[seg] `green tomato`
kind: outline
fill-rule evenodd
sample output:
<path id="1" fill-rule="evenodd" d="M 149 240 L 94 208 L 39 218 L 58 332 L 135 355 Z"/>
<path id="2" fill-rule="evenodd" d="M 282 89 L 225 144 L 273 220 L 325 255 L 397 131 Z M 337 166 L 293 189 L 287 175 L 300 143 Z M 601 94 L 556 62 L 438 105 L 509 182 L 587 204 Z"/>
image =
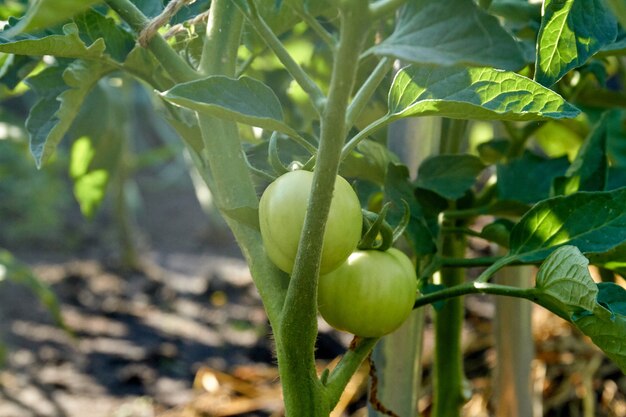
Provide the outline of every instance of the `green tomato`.
<path id="1" fill-rule="evenodd" d="M 306 212 L 313 179 L 313 172 L 297 170 L 285 174 L 276 179 L 265 191 L 261 197 L 259 209 L 260 230 L 266 252 L 271 260 L 283 271 L 292 273 Z M 341 265 L 356 248 L 361 236 L 362 216 L 359 199 L 349 183 L 341 177 L 337 175 L 323 242 L 320 269 L 321 273 L 327 273 Z"/>
<path id="2" fill-rule="evenodd" d="M 361 337 L 379 337 L 392 332 L 404 322 L 412 310 L 416 298 L 417 286 L 416 273 L 412 263 L 405 254 L 394 248 L 383 251 L 374 250 L 356 251 L 337 269 L 320 277 L 318 292 L 318 308 L 323 318 L 332 326 L 340 330 L 347 331 Z"/>

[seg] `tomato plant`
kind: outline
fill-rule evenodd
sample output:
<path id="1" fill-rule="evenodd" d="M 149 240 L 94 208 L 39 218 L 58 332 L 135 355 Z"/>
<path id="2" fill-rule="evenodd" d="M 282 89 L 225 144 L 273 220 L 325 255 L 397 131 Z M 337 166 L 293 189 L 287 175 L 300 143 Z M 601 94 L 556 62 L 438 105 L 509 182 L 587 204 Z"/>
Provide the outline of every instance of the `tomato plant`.
<path id="1" fill-rule="evenodd" d="M 36 164 L 45 164 L 62 138 L 77 139 L 70 129 L 94 88 L 123 74 L 147 85 L 167 122 L 176 130 L 243 252 L 272 326 L 287 416 L 326 417 L 337 403 L 345 386 L 378 341 L 377 337 L 360 338 L 320 381 L 315 362 L 318 302 L 328 320 L 361 336 L 385 334 L 402 320 L 415 293 L 415 279 L 392 252 L 355 254 L 363 275 L 338 265 L 353 251 L 360 228 L 357 198 L 340 174 L 356 184 L 359 198 L 375 207 L 391 202 L 394 207 L 408 206 L 405 238 L 415 259 L 420 290 L 414 309 L 445 300 L 435 314 L 436 344 L 433 371 L 433 417 L 458 417 L 465 401 L 461 337 L 464 294 L 481 293 L 527 299 L 543 305 L 590 337 L 621 370 L 626 370 L 624 290 L 614 282 L 597 285 L 586 268 L 591 261 L 608 278 L 625 273 L 626 229 L 626 133 L 624 129 L 624 63 L 626 14 L 620 1 L 576 0 L 534 2 L 501 0 L 375 0 L 310 1 L 298 0 L 174 0 L 132 0 L 38 0 L 20 20 L 10 19 L 0 38 L 2 81 L 9 90 L 24 85 L 39 97 L 26 123 Z M 314 173 L 292 173 L 278 179 L 260 200 L 256 190 L 272 176 L 268 167 L 282 160 L 279 152 L 296 153 L 305 150 Z M 427 151 L 392 153 L 392 122 L 419 116 L 432 127 L 406 136 L 408 143 L 431 144 Z M 542 264 L 534 288 L 489 282 L 504 266 Z M 498 257 L 467 258 L 467 235 L 501 245 Z M 464 268 L 487 267 L 477 278 L 469 281 Z M 389 223 L 399 224 L 402 214 L 389 209 Z M 479 232 L 472 228 L 479 220 L 494 223 Z M 407 285 L 390 280 L 388 276 L 404 277 Z M 389 314 L 369 314 L 382 305 Z M 401 415 L 416 414 L 413 403 Z M 410 170 L 418 155 L 427 157 Z"/>
<path id="2" fill-rule="evenodd" d="M 265 249 L 269 257 L 281 270 L 291 273 L 293 268 L 303 227 L 314 173 L 303 170 L 295 170 L 282 175 L 269 185 L 262 195 L 259 205 L 259 215 L 260 229 Z M 362 216 L 358 197 L 348 182 L 338 175 L 334 185 L 333 197 L 330 208 L 327 226 L 324 236 L 320 267 L 321 273 L 327 273 L 338 267 L 355 249 L 361 236 Z"/>
<path id="3" fill-rule="evenodd" d="M 343 264 L 333 271 L 320 277 L 318 293 L 318 307 L 323 318 L 334 327 L 362 337 L 380 337 L 393 331 L 403 323 L 411 311 L 416 297 L 417 281 L 415 269 L 409 258 L 402 252 L 394 248 L 385 251 L 371 250 L 355 251 Z"/>

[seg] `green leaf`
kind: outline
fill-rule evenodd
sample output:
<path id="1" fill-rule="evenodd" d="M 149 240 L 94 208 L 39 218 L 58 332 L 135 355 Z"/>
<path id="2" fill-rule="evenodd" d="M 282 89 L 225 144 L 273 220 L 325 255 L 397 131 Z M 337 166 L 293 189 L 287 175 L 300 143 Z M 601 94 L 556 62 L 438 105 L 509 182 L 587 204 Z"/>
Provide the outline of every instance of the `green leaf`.
<path id="1" fill-rule="evenodd" d="M 529 210 L 511 232 L 511 253 L 516 259 L 528 262 L 542 260 L 558 247 L 565 245 L 575 245 L 584 253 L 595 252 L 605 252 L 626 240 L 626 187 L 614 191 L 606 192 L 580 192 L 567 196 L 561 196 L 542 201 Z"/>
<path id="2" fill-rule="evenodd" d="M 408 239 L 411 243 L 416 254 L 421 255 L 433 254 L 437 251 L 435 240 L 429 229 L 423 208 L 416 199 L 413 192 L 413 188 L 409 179 L 409 172 L 406 166 L 399 164 L 389 164 L 384 189 L 385 201 L 391 201 L 393 204 L 388 212 L 387 219 L 390 224 L 399 224 L 405 213 L 405 208 L 403 200 L 409 205 L 410 211 L 410 216 L 409 223 L 405 231 Z"/>
<path id="3" fill-rule="evenodd" d="M 127 56 L 134 47 L 136 43 L 133 35 L 116 24 L 112 18 L 105 16 L 94 10 L 90 10 L 75 17 L 74 21 L 78 28 L 80 36 L 85 42 L 94 43 L 101 39 L 106 43 L 106 53 L 119 62 L 124 62 Z"/>
<path id="4" fill-rule="evenodd" d="M 602 191 L 606 189 L 608 178 L 607 141 L 608 134 L 607 125 L 608 118 L 604 115 L 580 148 L 576 157 L 566 172 L 565 177 L 569 179 L 575 179 L 576 187 L 571 187 L 567 190 L 563 190 L 566 195 L 574 191 Z M 572 181 L 567 181 L 567 185 L 571 185 Z"/>
<path id="5" fill-rule="evenodd" d="M 389 148 L 375 141 L 366 139 L 358 144 L 356 150 L 350 153 L 342 162 L 340 169 L 341 175 L 348 177 L 356 177 L 362 180 L 367 180 L 379 185 L 384 185 L 387 169 L 390 163 L 399 163 L 397 156 L 390 151 Z"/>
<path id="6" fill-rule="evenodd" d="M 544 13 L 537 43 L 537 54 L 535 74 L 535 79 L 543 85 L 550 86 L 557 82 L 567 72 L 582 65 L 604 46 L 613 42 L 617 35 L 617 23 L 614 16 L 605 4 L 604 0 L 544 0 Z"/>
<path id="7" fill-rule="evenodd" d="M 580 111 L 566 102 L 559 95 L 529 79 L 515 73 L 487 68 L 475 68 L 420 66 L 409 66 L 398 72 L 392 84 L 388 99 L 389 114 L 386 116 L 391 120 L 407 117 L 433 115 L 461 119 L 510 120 L 514 121 L 533 120 L 543 120 L 553 118 L 572 118 Z"/>
<path id="8" fill-rule="evenodd" d="M 539 269 L 536 280 L 536 295 L 540 304 L 546 306 L 552 311 L 569 319 L 574 316 L 585 311 L 591 312 L 595 308 L 598 289 L 589 272 L 588 267 L 589 261 L 576 247 L 565 245 L 555 250 L 545 261 Z"/>
<path id="9" fill-rule="evenodd" d="M 505 164 L 497 164 L 497 185 L 498 195 L 501 200 L 518 201 L 525 203 L 534 203 L 549 197 L 552 182 L 556 178 L 564 175 L 569 166 L 569 161 L 566 157 L 547 159 L 536 155 L 528 151 L 519 158 L 514 159 Z"/>
<path id="10" fill-rule="evenodd" d="M 114 70 L 114 67 L 95 61 L 75 60 L 62 73 L 62 83 L 68 87 L 55 98 L 46 97 L 41 100 L 32 108 L 26 123 L 26 127 L 30 137 L 30 147 L 38 168 L 48 160 L 76 117 L 86 96 L 98 80 L 108 73 Z"/>
<path id="11" fill-rule="evenodd" d="M 478 175 L 486 167 L 479 158 L 473 155 L 466 154 L 460 155 L 438 155 L 427 158 L 419 166 L 416 185 L 421 188 L 430 190 L 450 200 L 455 200 L 462 197 L 474 184 Z"/>
<path id="12" fill-rule="evenodd" d="M 612 315 L 598 304 L 592 315 L 584 315 L 574 318 L 573 322 L 575 326 L 592 339 L 593 342 L 604 351 L 604 353 L 616 363 L 625 374 L 626 372 L 626 337 L 626 316 L 621 314 Z"/>
<path id="13" fill-rule="evenodd" d="M 177 85 L 162 94 L 163 98 L 174 104 L 216 117 L 256 126 L 272 131 L 277 131 L 292 135 L 298 134 L 284 122 L 282 108 L 278 99 L 272 90 L 262 82 L 245 76 L 238 79 L 234 79 L 224 76 L 211 76 L 206 78 Z"/>
<path id="14" fill-rule="evenodd" d="M 611 282 L 602 282 L 597 284 L 598 290 L 597 302 L 613 314 L 619 314 L 626 317 L 626 290 L 621 286 Z"/>
<path id="15" fill-rule="evenodd" d="M 75 24 L 71 23 L 63 27 L 63 35 L 52 35 L 40 37 L 36 37 L 28 35 L 22 36 L 18 39 L 12 40 L 4 35 L 6 33 L 0 33 L 0 52 L 9 53 L 20 55 L 30 55 L 35 56 L 50 55 L 61 58 L 73 58 L 94 59 L 102 57 L 104 51 L 106 47 L 104 40 L 100 39 L 95 40 L 91 45 L 87 46 L 80 37 L 78 28 Z"/>
<path id="16" fill-rule="evenodd" d="M 24 17 L 20 20 L 18 24 L 12 27 L 3 33 L 3 36 L 9 38 L 21 33 L 27 32 L 31 33 L 55 26 L 69 20 L 74 16 L 95 4 L 103 0 L 34 0 L 32 5 L 28 8 Z"/>
<path id="17" fill-rule="evenodd" d="M 395 30 L 388 38 L 370 50 L 375 54 L 389 56 L 411 63 L 420 64 L 433 64 L 446 66 L 464 64 L 494 67 L 511 70 L 518 70 L 526 64 L 516 41 L 504 30 L 496 18 L 488 14 L 472 0 L 449 0 L 445 1 L 415 0 L 408 2 L 402 10 Z"/>

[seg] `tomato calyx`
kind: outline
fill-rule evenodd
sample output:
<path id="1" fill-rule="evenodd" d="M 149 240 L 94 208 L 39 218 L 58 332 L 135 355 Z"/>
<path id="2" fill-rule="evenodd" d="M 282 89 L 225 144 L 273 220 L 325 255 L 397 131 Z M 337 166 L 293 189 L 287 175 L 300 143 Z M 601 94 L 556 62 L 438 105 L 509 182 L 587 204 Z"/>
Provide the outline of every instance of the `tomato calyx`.
<path id="1" fill-rule="evenodd" d="M 407 202 L 402 200 L 404 208 L 404 214 L 398 225 L 394 229 L 385 219 L 385 218 L 392 203 L 387 201 L 378 214 L 364 209 L 362 210 L 363 216 L 363 228 L 362 237 L 357 247 L 361 250 L 376 250 L 385 251 L 389 249 L 393 244 L 405 231 L 410 219 L 410 210 Z"/>

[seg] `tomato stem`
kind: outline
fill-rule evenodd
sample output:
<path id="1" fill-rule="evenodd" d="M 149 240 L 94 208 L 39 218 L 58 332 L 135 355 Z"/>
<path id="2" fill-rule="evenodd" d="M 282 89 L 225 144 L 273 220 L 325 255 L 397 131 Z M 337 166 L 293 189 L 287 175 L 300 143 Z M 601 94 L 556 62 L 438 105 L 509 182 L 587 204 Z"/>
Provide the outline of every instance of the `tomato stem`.
<path id="1" fill-rule="evenodd" d="M 163 65 L 166 70 L 176 81 L 181 82 L 190 81 L 199 78 L 199 74 L 184 61 L 162 36 L 157 33 L 148 41 L 148 47 L 153 54 Z M 106 0 L 106 2 L 125 22 L 129 24 L 134 31 L 140 32 L 149 24 L 149 20 L 143 14 L 130 0 Z"/>
<path id="2" fill-rule="evenodd" d="M 235 2 L 249 22 L 266 44 L 273 52 L 289 73 L 293 78 L 307 94 L 311 102 L 320 115 L 327 100 L 319 87 L 306 73 L 303 69 L 291 56 L 256 9 L 254 2 L 247 1 L 249 12 Z"/>

